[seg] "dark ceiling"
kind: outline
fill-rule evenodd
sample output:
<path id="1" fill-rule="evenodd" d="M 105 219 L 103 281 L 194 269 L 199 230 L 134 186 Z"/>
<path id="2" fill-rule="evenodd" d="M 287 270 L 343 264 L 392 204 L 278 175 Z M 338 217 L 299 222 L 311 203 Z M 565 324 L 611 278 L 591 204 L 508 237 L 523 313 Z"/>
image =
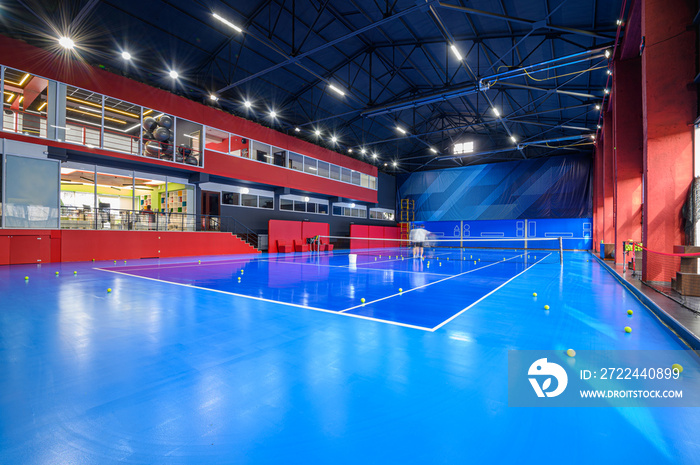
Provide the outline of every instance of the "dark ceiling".
<path id="1" fill-rule="evenodd" d="M 75 51 L 87 62 L 194 99 L 375 164 L 388 171 L 410 171 L 574 153 L 590 153 L 608 77 L 606 50 L 611 50 L 620 35 L 621 0 L 447 0 L 439 1 L 411 0 L 254 0 L 231 2 L 208 0 L 89 0 L 85 1 L 7 0 L 0 7 L 0 32 L 44 48 L 56 49 L 58 35 L 69 35 L 76 43 Z M 454 155 L 454 143 L 473 142 L 473 153 Z M 241 33 L 215 18 L 215 14 L 243 29 Z M 120 57 L 124 49 L 134 56 L 129 62 Z M 167 76 L 172 68 L 181 75 L 176 81 Z M 242 104 L 247 99 L 253 104 L 249 110 Z M 341 89 L 345 95 L 337 94 L 329 85 Z M 461 61 L 450 47 L 455 46 Z"/>

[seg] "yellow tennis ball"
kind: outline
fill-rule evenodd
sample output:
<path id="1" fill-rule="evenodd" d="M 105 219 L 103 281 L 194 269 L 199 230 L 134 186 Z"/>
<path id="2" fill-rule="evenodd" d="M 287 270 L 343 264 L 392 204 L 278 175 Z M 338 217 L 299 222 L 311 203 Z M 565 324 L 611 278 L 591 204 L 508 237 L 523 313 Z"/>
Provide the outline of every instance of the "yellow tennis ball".
<path id="1" fill-rule="evenodd" d="M 361 303 L 363 303 L 364 304 L 366 300 L 364 299 L 366 298 L 361 298 Z"/>
<path id="2" fill-rule="evenodd" d="M 77 271 L 74 271 L 74 275 L 77 275 Z"/>
<path id="3" fill-rule="evenodd" d="M 110 289 L 109 287 L 107 290 L 108 293 L 111 293 L 112 291 L 111 287 Z"/>
<path id="4" fill-rule="evenodd" d="M 399 292 L 402 293 L 403 291 L 403 289 L 401 288 L 399 288 Z"/>
<path id="5" fill-rule="evenodd" d="M 683 367 L 679 364 L 673 364 L 671 368 L 673 369 L 671 370 L 677 370 L 679 374 L 683 372 Z"/>
<path id="6" fill-rule="evenodd" d="M 55 273 L 57 277 L 59 274 L 59 272 L 57 271 Z"/>
<path id="7" fill-rule="evenodd" d="M 550 308 L 549 305 L 544 305 L 544 309 L 547 310 L 551 309 Z"/>
<path id="8" fill-rule="evenodd" d="M 537 293 L 535 292 L 531 295 L 533 295 L 533 297 L 537 297 Z"/>
<path id="9" fill-rule="evenodd" d="M 633 312 L 630 308 L 628 311 L 627 309 L 627 314 L 629 315 L 633 315 Z"/>
<path id="10" fill-rule="evenodd" d="M 624 329 L 626 333 L 630 333 L 632 332 L 632 328 L 628 326 L 627 325 Z"/>
<path id="11" fill-rule="evenodd" d="M 569 357 L 574 357 L 576 354 L 576 352 L 572 349 L 568 349 L 566 352 Z"/>
<path id="12" fill-rule="evenodd" d="M 24 279 L 26 280 L 29 280 L 29 277 L 27 276 L 26 275 Z"/>
<path id="13" fill-rule="evenodd" d="M 125 259 L 124 264 L 127 264 L 127 261 Z"/>

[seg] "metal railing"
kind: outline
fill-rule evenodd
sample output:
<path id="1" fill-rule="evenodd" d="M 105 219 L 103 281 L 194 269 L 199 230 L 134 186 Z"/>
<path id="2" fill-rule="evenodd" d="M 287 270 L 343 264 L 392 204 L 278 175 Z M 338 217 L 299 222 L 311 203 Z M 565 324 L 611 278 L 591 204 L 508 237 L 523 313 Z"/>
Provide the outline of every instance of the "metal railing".
<path id="1" fill-rule="evenodd" d="M 258 234 L 233 217 L 214 215 L 201 215 L 173 212 L 159 212 L 144 210 L 130 210 L 109 208 L 103 207 L 96 210 L 90 206 L 77 207 L 61 206 L 60 229 L 122 230 L 149 231 L 212 231 L 233 233 L 254 247 L 258 248 Z"/>

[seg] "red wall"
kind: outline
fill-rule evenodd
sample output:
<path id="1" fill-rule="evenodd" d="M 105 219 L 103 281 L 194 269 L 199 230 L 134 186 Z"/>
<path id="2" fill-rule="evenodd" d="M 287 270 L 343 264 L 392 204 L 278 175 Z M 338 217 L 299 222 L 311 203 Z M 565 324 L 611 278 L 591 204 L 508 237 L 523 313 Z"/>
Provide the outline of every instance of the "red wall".
<path id="1" fill-rule="evenodd" d="M 288 245 L 293 245 L 294 240 L 298 244 L 306 244 L 306 239 L 318 235 L 329 236 L 329 224 L 325 223 L 277 220 L 269 220 L 268 225 L 268 253 L 278 253 L 277 241 L 283 241 Z M 326 239 L 323 243 L 329 243 Z"/>
<path id="2" fill-rule="evenodd" d="M 9 66 L 127 101 L 228 131 L 282 148 L 303 154 L 376 177 L 379 172 L 376 167 L 241 118 L 233 116 L 215 108 L 203 105 L 173 94 L 82 63 L 78 61 L 61 59 L 46 51 L 17 40 L 0 35 L 0 48 L 3 52 L 0 61 Z M 188 171 L 200 171 L 216 175 L 259 182 L 271 178 L 282 179 L 281 183 L 269 181 L 263 183 L 349 198 L 356 200 L 377 203 L 377 191 L 298 172 L 292 172 L 286 176 L 276 172 L 284 169 L 205 150 L 204 168 L 186 167 Z M 172 167 L 173 163 L 80 146 L 81 151 L 136 161 Z M 67 148 L 75 151 L 76 145 L 65 144 L 7 133 L 4 137 L 35 143 Z"/>
<path id="3" fill-rule="evenodd" d="M 118 260 L 157 257 L 165 257 L 259 253 L 258 251 L 234 235 L 228 233 L 202 232 L 115 231 L 71 230 L 0 230 L 0 265 L 5 264 L 37 263 L 103 260 Z"/>
<path id="4" fill-rule="evenodd" d="M 375 238 L 400 239 L 400 229 L 397 227 L 371 226 L 363 225 L 353 225 L 350 225 L 350 237 L 355 238 Z M 398 243 L 394 241 L 370 240 L 350 239 L 350 249 L 382 248 L 387 247 L 397 247 Z"/>

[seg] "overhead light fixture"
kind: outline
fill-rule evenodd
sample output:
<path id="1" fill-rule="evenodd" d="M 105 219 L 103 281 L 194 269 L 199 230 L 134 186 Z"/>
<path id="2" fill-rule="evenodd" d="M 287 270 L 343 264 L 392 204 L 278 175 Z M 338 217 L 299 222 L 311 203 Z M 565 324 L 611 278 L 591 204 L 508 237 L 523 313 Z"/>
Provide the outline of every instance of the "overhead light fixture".
<path id="1" fill-rule="evenodd" d="M 244 187 L 240 189 L 241 194 L 247 194 L 249 193 L 249 189 L 245 187 Z"/>
<path id="2" fill-rule="evenodd" d="M 600 110 L 601 108 L 602 107 L 598 104 L 596 104 L 595 107 L 596 110 Z"/>
<path id="3" fill-rule="evenodd" d="M 601 124 L 597 125 L 597 129 L 601 129 L 601 125 L 599 125 Z"/>
<path id="4" fill-rule="evenodd" d="M 169 72 L 169 76 L 173 79 L 177 79 L 179 76 L 178 72 L 174 70 L 170 70 Z"/>
<path id="5" fill-rule="evenodd" d="M 63 47 L 69 50 L 71 50 L 75 47 L 74 41 L 67 37 L 60 37 L 59 40 L 59 44 Z"/>
<path id="6" fill-rule="evenodd" d="M 397 166 L 397 162 L 395 161 L 393 161 L 392 164 L 392 166 L 396 167 Z"/>
<path id="7" fill-rule="evenodd" d="M 250 101 L 246 100 L 244 102 L 244 106 L 247 108 L 251 108 L 252 105 Z"/>
<path id="8" fill-rule="evenodd" d="M 493 107 L 492 110 L 494 114 L 498 117 L 500 116 L 500 114 L 499 110 L 495 107 Z"/>
<path id="9" fill-rule="evenodd" d="M 124 51 L 121 53 L 121 57 L 125 60 L 131 60 L 132 57 L 130 53 L 126 51 Z"/>
<path id="10" fill-rule="evenodd" d="M 353 149 L 352 148 L 348 148 L 348 153 L 353 153 Z"/>
<path id="11" fill-rule="evenodd" d="M 609 49 L 606 49 L 604 53 L 605 57 L 608 58 L 610 57 L 611 53 Z"/>
<path id="12" fill-rule="evenodd" d="M 376 152 L 372 154 L 372 156 L 375 160 L 377 158 L 377 154 Z"/>
<path id="13" fill-rule="evenodd" d="M 385 167 L 388 166 L 388 163 L 385 162 L 384 165 Z"/>
<path id="14" fill-rule="evenodd" d="M 407 131 L 400 127 L 401 126 L 396 126 L 396 129 L 401 133 L 405 135 L 406 133 L 407 135 Z"/>
<path id="15" fill-rule="evenodd" d="M 295 127 L 295 132 L 300 132 L 301 130 L 299 127 Z"/>
<path id="16" fill-rule="evenodd" d="M 273 110 L 272 109 L 269 113 L 269 114 L 271 118 L 275 118 L 277 117 L 277 113 Z"/>
<path id="17" fill-rule="evenodd" d="M 240 33 L 240 32 L 244 31 L 242 29 L 219 15 L 215 13 L 214 12 L 213 17 L 221 22 L 226 25 Z"/>
<path id="18" fill-rule="evenodd" d="M 451 43 L 450 48 L 458 60 L 462 60 L 463 57 L 461 55 L 459 51 L 456 46 L 457 45 L 452 44 Z"/>
<path id="19" fill-rule="evenodd" d="M 329 84 L 329 88 L 333 91 L 342 96 L 346 95 L 345 94 L 342 90 L 335 86 L 331 84 L 330 86 Z"/>
<path id="20" fill-rule="evenodd" d="M 622 20 L 618 19 L 616 22 L 616 26 L 617 24 L 618 26 L 622 24 Z"/>
<path id="21" fill-rule="evenodd" d="M 431 146 L 430 151 L 436 154 L 439 152 L 434 148 L 433 149 Z"/>
<path id="22" fill-rule="evenodd" d="M 219 98 L 214 94 L 210 94 L 209 97 L 210 100 L 213 101 L 218 101 Z"/>
<path id="23" fill-rule="evenodd" d="M 596 138 L 595 134 L 591 134 L 590 136 L 592 140 L 595 140 Z"/>
<path id="24" fill-rule="evenodd" d="M 317 129 L 314 132 L 316 136 L 320 136 L 321 135 L 321 131 Z"/>
<path id="25" fill-rule="evenodd" d="M 604 91 L 605 94 L 609 94 L 609 89 L 605 88 Z"/>
<path id="26" fill-rule="evenodd" d="M 40 112 L 46 107 L 48 102 L 46 102 L 46 101 L 42 103 L 38 109 L 39 112 L 40 110 Z"/>
<path id="27" fill-rule="evenodd" d="M 513 136 L 511 136 L 510 138 L 514 144 L 515 143 L 517 142 L 517 141 L 515 137 Z"/>
<path id="28" fill-rule="evenodd" d="M 364 155 L 366 153 L 366 149 L 365 148 L 361 148 L 360 151 L 360 153 Z"/>
<path id="29" fill-rule="evenodd" d="M 307 196 L 305 196 L 304 199 L 305 202 L 309 202 L 310 198 Z"/>
<path id="30" fill-rule="evenodd" d="M 355 203 L 351 203 L 351 208 L 355 208 L 356 206 L 356 204 Z"/>
<path id="31" fill-rule="evenodd" d="M 335 143 L 336 143 L 338 139 L 337 138 L 336 136 L 332 136 L 331 139 L 332 142 Z"/>
<path id="32" fill-rule="evenodd" d="M 14 99 L 16 95 L 17 94 L 11 93 L 6 101 L 6 103 L 11 103 Z"/>
<path id="33" fill-rule="evenodd" d="M 19 83 L 20 88 L 30 76 L 30 74 L 26 73 L 23 77 L 21 81 Z"/>
<path id="34" fill-rule="evenodd" d="M 612 75 L 612 70 L 608 69 L 607 72 L 608 75 Z"/>

